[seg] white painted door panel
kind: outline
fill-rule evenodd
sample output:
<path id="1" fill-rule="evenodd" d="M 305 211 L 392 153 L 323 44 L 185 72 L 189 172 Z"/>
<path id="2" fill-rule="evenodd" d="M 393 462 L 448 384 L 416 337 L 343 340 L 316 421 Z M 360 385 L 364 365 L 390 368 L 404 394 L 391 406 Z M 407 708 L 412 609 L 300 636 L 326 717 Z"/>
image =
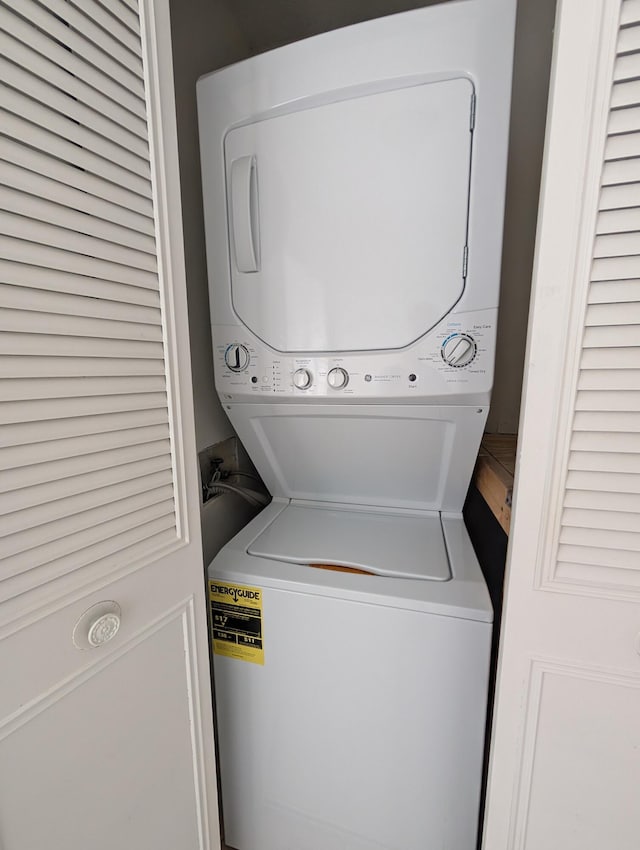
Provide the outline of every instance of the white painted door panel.
<path id="1" fill-rule="evenodd" d="M 498 679 L 484 840 L 485 850 L 637 850 L 640 822 L 637 794 L 640 776 L 640 454 L 637 389 L 640 385 L 640 324 L 637 283 L 639 246 L 640 158 L 637 76 L 640 44 L 640 4 L 635 0 L 563 0 L 559 3 L 525 382 Z"/>
<path id="2" fill-rule="evenodd" d="M 0 173 L 8 190 L 3 194 L 0 311 L 0 850 L 80 850 L 119 847 L 135 850 L 218 850 L 219 838 L 209 660 L 189 356 L 184 269 L 168 0 L 128 0 L 116 3 L 8 0 L 0 13 L 4 89 Z M 122 616 L 119 631 L 103 646 L 88 648 L 88 621 L 73 639 L 75 624 L 92 604 L 117 602 Z"/>
<path id="3" fill-rule="evenodd" d="M 203 747 L 211 747 L 210 734 L 201 735 L 201 701 L 208 693 L 207 664 L 197 646 L 198 635 L 206 634 L 206 621 L 200 592 L 187 596 L 190 582 L 171 559 L 165 559 L 55 610 L 36 614 L 36 620 L 0 640 L 2 687 L 0 691 L 0 847 L 4 850 L 73 850 L 88 847 L 104 850 L 117 846 L 166 850 L 216 847 L 209 835 L 207 793 L 215 792 L 215 777 L 205 775 Z M 105 600 L 114 600 L 121 606 L 121 626 L 116 636 L 99 648 L 79 649 L 73 643 L 74 624 L 90 606 Z"/>
<path id="4" fill-rule="evenodd" d="M 363 95 L 305 108 L 232 129 L 224 139 L 231 245 L 231 278 L 234 309 L 241 320 L 264 342 L 280 351 L 339 351 L 401 348 L 413 342 L 435 325 L 455 304 L 463 292 L 471 146 L 472 85 L 470 79 L 460 78 Z"/>

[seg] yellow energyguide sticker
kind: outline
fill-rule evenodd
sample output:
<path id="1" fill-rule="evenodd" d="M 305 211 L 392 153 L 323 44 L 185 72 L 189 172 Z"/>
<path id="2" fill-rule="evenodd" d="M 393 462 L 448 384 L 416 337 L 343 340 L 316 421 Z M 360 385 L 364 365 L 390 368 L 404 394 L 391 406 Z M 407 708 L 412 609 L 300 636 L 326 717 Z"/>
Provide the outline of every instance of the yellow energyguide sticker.
<path id="1" fill-rule="evenodd" d="M 264 655 L 262 625 L 262 592 L 260 588 L 244 586 L 215 580 L 209 580 L 213 650 L 215 654 L 262 665 L 264 664 Z"/>

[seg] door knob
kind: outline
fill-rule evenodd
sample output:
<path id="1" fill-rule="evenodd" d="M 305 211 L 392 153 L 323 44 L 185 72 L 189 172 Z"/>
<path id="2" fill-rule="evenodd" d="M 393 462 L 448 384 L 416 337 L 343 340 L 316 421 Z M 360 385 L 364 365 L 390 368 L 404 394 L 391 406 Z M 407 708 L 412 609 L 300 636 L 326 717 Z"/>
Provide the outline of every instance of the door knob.
<path id="1" fill-rule="evenodd" d="M 73 635 L 73 640 L 75 647 L 82 650 L 98 648 L 112 640 L 119 631 L 121 623 L 121 608 L 116 602 L 109 600 L 93 605 L 83 613 L 74 626 Z"/>
<path id="2" fill-rule="evenodd" d="M 106 613 L 96 618 L 90 625 L 87 636 L 89 644 L 94 647 L 100 646 L 109 641 L 116 635 L 120 627 L 120 617 L 114 613 Z"/>

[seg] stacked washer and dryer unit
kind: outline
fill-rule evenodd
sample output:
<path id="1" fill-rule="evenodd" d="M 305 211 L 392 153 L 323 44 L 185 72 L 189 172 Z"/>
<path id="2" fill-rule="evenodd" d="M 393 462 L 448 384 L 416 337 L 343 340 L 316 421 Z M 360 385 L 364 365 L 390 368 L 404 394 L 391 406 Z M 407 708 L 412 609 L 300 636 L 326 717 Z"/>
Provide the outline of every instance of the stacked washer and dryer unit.
<path id="1" fill-rule="evenodd" d="M 238 603 L 238 589 L 253 589 L 255 656 L 229 644 L 242 641 L 242 609 L 215 642 L 214 669 L 225 842 L 240 850 L 471 850 L 476 846 L 492 621 L 492 606 L 460 513 L 487 416 L 493 371 L 500 270 L 515 0 L 455 0 L 322 35 L 261 55 L 200 79 L 198 99 L 216 387 L 230 420 L 273 496 L 273 501 L 220 552 L 209 568 L 209 579 Z"/>

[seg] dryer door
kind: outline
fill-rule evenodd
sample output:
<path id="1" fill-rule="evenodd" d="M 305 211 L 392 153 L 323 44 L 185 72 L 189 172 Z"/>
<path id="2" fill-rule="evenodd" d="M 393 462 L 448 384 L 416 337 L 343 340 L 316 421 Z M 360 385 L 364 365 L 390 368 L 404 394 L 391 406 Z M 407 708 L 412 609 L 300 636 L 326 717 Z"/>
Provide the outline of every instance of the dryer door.
<path id="1" fill-rule="evenodd" d="M 277 350 L 306 352 L 396 349 L 412 343 L 437 323 L 459 299 L 464 288 L 463 261 L 466 240 L 471 143 L 470 117 L 473 88 L 468 79 L 461 78 L 385 91 L 295 111 L 233 129 L 226 135 L 225 150 L 233 306 L 240 320 L 263 341 Z"/>

